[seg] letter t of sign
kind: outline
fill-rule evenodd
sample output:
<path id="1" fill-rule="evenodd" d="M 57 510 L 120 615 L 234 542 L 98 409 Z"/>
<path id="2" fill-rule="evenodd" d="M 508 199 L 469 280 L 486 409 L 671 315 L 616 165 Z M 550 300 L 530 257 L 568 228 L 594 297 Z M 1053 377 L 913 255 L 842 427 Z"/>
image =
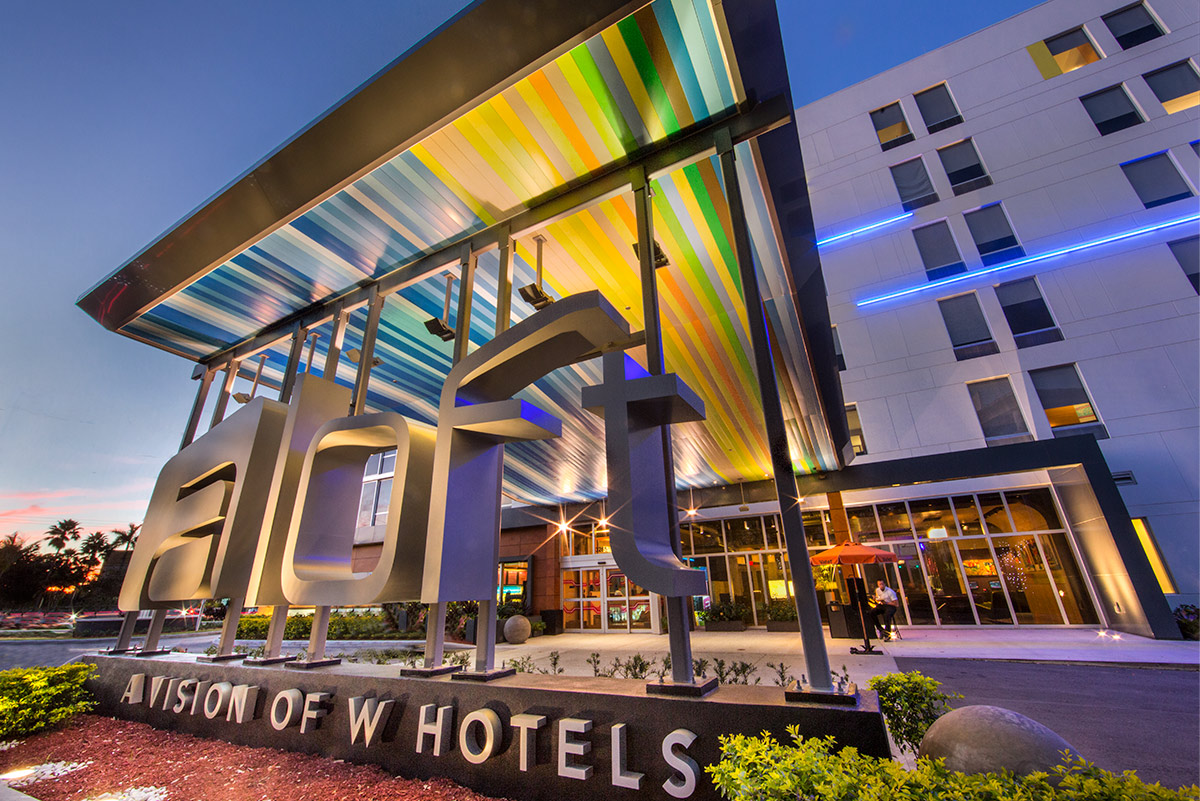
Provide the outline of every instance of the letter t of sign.
<path id="1" fill-rule="evenodd" d="M 683 598 L 706 593 L 704 572 L 686 567 L 678 553 L 679 534 L 678 513 L 673 503 L 674 472 L 665 452 L 663 428 L 670 424 L 704 419 L 703 401 L 674 374 L 650 375 L 623 352 L 610 352 L 603 356 L 603 384 L 583 388 L 582 405 L 589 411 L 604 418 L 609 495 L 608 500 L 610 539 L 613 557 L 632 583 L 669 597 L 673 613 L 683 610 Z M 669 624 L 673 682 L 685 684 L 694 683 L 688 627 L 681 614 L 673 614 Z"/>

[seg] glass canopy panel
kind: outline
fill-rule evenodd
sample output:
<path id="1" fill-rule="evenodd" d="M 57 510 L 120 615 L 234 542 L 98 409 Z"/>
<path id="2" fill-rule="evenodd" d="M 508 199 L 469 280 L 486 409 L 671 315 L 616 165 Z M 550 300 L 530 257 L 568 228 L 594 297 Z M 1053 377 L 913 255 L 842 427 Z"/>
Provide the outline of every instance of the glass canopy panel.
<path id="1" fill-rule="evenodd" d="M 569 51 L 456 119 L 169 297 L 121 330 L 192 357 L 207 355 L 251 335 L 271 323 L 369 278 L 374 278 L 491 225 L 569 183 L 693 125 L 728 114 L 738 102 L 710 4 L 704 0 L 657 0 Z"/>

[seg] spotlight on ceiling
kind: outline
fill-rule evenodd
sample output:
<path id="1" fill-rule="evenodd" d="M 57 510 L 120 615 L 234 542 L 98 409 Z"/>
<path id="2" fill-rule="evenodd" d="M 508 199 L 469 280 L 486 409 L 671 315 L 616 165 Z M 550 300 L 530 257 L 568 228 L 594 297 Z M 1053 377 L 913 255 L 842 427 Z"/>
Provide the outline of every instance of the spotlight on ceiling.
<path id="1" fill-rule="evenodd" d="M 555 299 L 548 294 L 543 287 L 543 247 L 545 240 L 543 236 L 537 234 L 534 238 L 536 245 L 536 283 L 518 288 L 523 300 L 533 306 L 537 311 L 553 303 Z"/>
<path id="2" fill-rule="evenodd" d="M 362 355 L 360 349 L 353 348 L 345 351 L 346 358 L 352 363 L 357 365 L 360 361 Z M 383 361 L 380 357 L 372 357 L 372 367 L 382 365 Z"/>
<path id="3" fill-rule="evenodd" d="M 654 241 L 653 253 L 654 257 L 654 268 L 657 269 L 669 266 L 670 262 L 668 258 L 657 241 Z M 640 260 L 640 254 L 639 243 L 635 242 L 631 244 L 636 257 Z"/>
<path id="4" fill-rule="evenodd" d="M 449 341 L 455 339 L 455 331 L 449 325 L 448 320 L 452 289 L 455 277 L 451 274 L 447 279 L 444 301 L 443 314 L 441 318 L 430 318 L 423 323 L 430 334 L 438 337 L 444 341 Z"/>

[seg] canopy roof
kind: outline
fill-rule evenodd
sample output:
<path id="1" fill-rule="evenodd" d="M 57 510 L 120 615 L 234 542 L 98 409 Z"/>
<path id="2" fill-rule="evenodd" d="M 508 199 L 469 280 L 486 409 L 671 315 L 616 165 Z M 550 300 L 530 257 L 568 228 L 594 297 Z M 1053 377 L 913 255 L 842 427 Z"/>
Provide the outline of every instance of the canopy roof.
<path id="1" fill-rule="evenodd" d="M 806 473 L 836 468 L 845 433 L 819 272 L 773 3 L 758 0 L 737 5 L 737 19 L 727 20 L 720 0 L 657 0 L 652 3 L 489 0 L 475 4 L 80 299 L 79 305 L 108 328 L 214 367 L 236 357 L 244 376 L 265 353 L 264 377 L 277 383 L 287 362 L 289 326 L 301 323 L 320 335 L 307 362 L 320 370 L 335 301 L 352 308 L 344 349 L 361 347 L 371 285 L 386 292 L 367 404 L 433 423 L 441 385 L 451 365 L 452 345 L 428 334 L 423 321 L 442 316 L 447 277 L 457 275 L 464 252 L 477 257 L 469 341 L 477 347 L 496 330 L 500 239 L 513 236 L 513 286 L 534 283 L 535 237 L 544 237 L 545 288 L 553 298 L 597 288 L 626 315 L 635 331 L 643 324 L 630 167 L 645 168 L 652 179 L 655 238 L 670 263 L 658 273 L 666 365 L 703 396 L 709 419 L 675 429 L 677 473 L 681 484 L 694 486 L 761 478 L 771 472 L 724 189 L 713 144 L 724 130 L 736 144 L 739 177 L 769 321 L 795 468 Z M 571 500 L 602 496 L 605 488 L 601 422 L 579 408 L 580 387 L 600 380 L 598 360 L 556 372 L 527 391 L 528 398 L 565 419 L 562 440 L 510 446 L 505 478 L 509 493 L 528 501 Z M 517 296 L 511 305 L 514 323 L 535 311 Z M 352 385 L 356 367 L 342 359 L 336 378 Z M 454 327 L 460 287 L 455 283 L 449 323 Z"/>

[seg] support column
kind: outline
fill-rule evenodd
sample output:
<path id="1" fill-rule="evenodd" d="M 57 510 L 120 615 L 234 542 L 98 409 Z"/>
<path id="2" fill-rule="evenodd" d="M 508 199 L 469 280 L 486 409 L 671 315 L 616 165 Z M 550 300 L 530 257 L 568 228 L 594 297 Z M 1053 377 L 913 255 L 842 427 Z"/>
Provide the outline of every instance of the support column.
<path id="1" fill-rule="evenodd" d="M 423 665 L 426 670 L 436 668 L 442 664 L 444 657 L 444 632 L 446 621 L 446 602 L 430 603 L 426 618 L 427 633 Z M 477 639 L 481 634 L 480 627 L 477 621 Z"/>
<path id="2" fill-rule="evenodd" d="M 497 336 L 511 326 L 512 266 L 512 241 L 506 228 L 500 237 L 499 246 L 499 256 L 496 323 L 495 332 Z"/>
<path id="3" fill-rule="evenodd" d="M 159 643 L 167 613 L 167 609 L 155 609 L 149 627 L 146 638 L 143 643 L 142 649 L 136 654 L 140 656 L 151 656 L 169 653 L 168 649 L 159 649 Z"/>
<path id="4" fill-rule="evenodd" d="M 360 357 L 350 412 L 351 415 L 360 415 L 365 410 L 370 378 L 374 357 L 374 350 L 381 313 L 385 297 L 378 294 L 377 288 L 373 287 L 368 305 L 368 317 L 365 325 Z"/>
<path id="5" fill-rule="evenodd" d="M 293 663 L 289 666 L 308 667 L 315 667 L 338 664 L 341 659 L 327 659 L 325 654 L 331 607 L 327 606 L 316 607 L 309 640 L 307 659 L 302 665 Z"/>
<path id="6" fill-rule="evenodd" d="M 718 141 L 723 181 L 730 211 L 736 255 L 746 308 L 755 365 L 778 498 L 782 525 L 791 570 L 806 670 L 812 689 L 819 691 L 832 691 L 831 677 L 810 562 L 804 533 L 802 516 L 767 329 L 766 319 L 753 258 L 731 141 L 726 131 Z"/>
<path id="7" fill-rule="evenodd" d="M 127 612 L 122 616 L 122 623 L 117 637 L 117 641 L 108 653 L 119 654 L 128 653 L 131 649 L 131 641 L 134 633 L 139 612 L 135 611 Z"/>
<path id="8" fill-rule="evenodd" d="M 332 320 L 332 331 L 323 369 L 322 376 L 331 380 L 335 380 L 345 336 L 346 329 L 349 317 L 349 312 L 345 310 L 343 305 L 339 305 L 335 310 Z"/>
<path id="9" fill-rule="evenodd" d="M 460 289 L 455 324 L 455 335 L 453 351 L 453 363 L 457 365 L 468 353 L 474 283 L 474 277 L 477 261 L 476 256 L 465 248 L 461 264 Z"/>
<path id="10" fill-rule="evenodd" d="M 221 422 L 224 418 L 240 364 L 239 360 L 231 360 L 224 371 L 223 379 L 214 408 L 210 424 L 210 430 Z"/>
<path id="11" fill-rule="evenodd" d="M 305 327 L 297 325 L 292 336 L 288 360 L 281 383 L 280 402 L 288 403 L 295 385 L 296 378 L 298 373 L 308 332 Z"/>
<path id="12" fill-rule="evenodd" d="M 488 673 L 495 670 L 495 656 L 497 632 L 497 602 L 493 600 L 479 602 L 479 609 L 476 621 L 476 642 L 475 671 L 479 673 Z"/>
<path id="13" fill-rule="evenodd" d="M 633 179 L 634 202 L 638 239 L 638 253 L 642 294 L 647 370 L 652 375 L 662 375 L 665 370 L 658 299 L 653 224 L 652 193 L 643 167 L 635 172 Z M 672 683 L 677 684 L 694 684 L 690 635 L 690 615 L 687 598 L 669 595 L 666 599 L 669 644 L 672 661 Z M 671 433 L 669 425 L 660 427 L 662 440 L 669 507 L 677 519 L 677 505 Z M 681 543 L 676 523 L 672 544 L 677 557 L 682 557 Z"/>
<path id="14" fill-rule="evenodd" d="M 197 392 L 181 442 L 180 450 L 191 444 L 195 437 L 213 377 L 213 372 L 199 364 L 196 369 L 202 372 L 199 378 L 200 383 L 198 387 Z"/>

